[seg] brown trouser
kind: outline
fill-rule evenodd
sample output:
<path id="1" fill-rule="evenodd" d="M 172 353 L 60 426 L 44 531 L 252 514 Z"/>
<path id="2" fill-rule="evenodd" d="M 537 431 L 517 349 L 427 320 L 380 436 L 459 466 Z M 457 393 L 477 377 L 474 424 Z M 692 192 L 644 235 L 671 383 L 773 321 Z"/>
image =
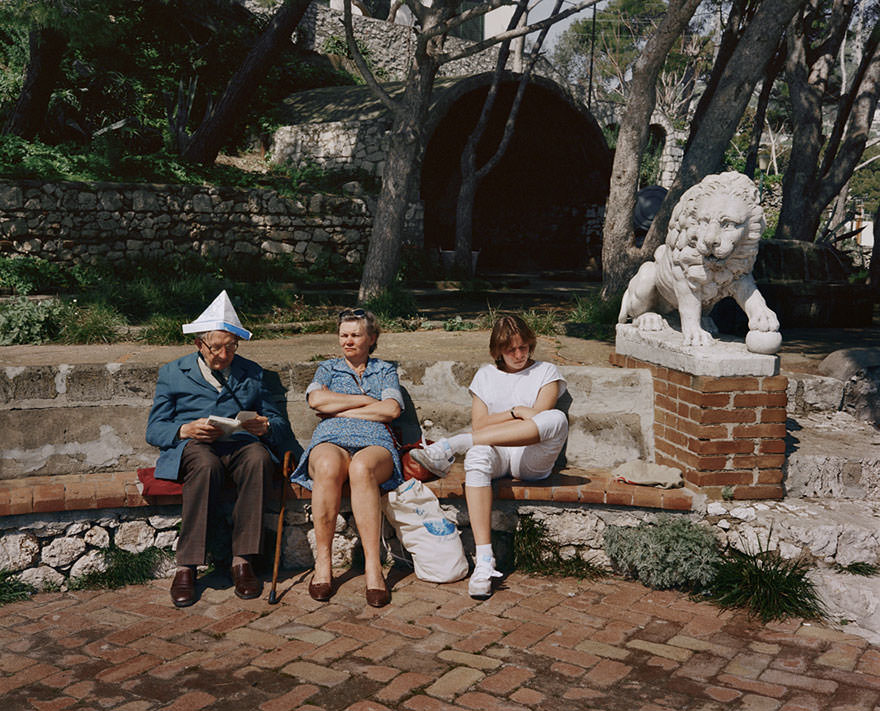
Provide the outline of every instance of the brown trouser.
<path id="1" fill-rule="evenodd" d="M 268 451 L 261 443 L 250 440 L 238 440 L 210 443 L 198 442 L 192 439 L 183 449 L 179 479 L 183 483 L 181 525 L 176 555 L 177 565 L 200 565 L 205 563 L 208 525 L 212 514 L 218 510 L 220 494 L 227 476 L 235 483 L 236 495 L 233 513 L 232 552 L 233 556 L 245 556 L 260 553 L 264 496 L 275 467 Z"/>

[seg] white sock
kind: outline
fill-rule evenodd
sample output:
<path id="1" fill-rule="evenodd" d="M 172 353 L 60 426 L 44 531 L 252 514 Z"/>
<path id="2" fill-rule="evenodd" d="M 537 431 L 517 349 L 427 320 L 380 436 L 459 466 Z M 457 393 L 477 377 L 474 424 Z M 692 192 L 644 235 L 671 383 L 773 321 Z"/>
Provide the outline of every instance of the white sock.
<path id="1" fill-rule="evenodd" d="M 491 544 L 479 544 L 475 546 L 475 557 L 479 559 L 483 558 L 490 559 L 494 558 L 493 549 Z"/>
<path id="2" fill-rule="evenodd" d="M 461 454 L 467 452 L 467 450 L 474 446 L 472 434 L 468 433 L 453 435 L 447 439 L 449 445 L 454 454 Z"/>

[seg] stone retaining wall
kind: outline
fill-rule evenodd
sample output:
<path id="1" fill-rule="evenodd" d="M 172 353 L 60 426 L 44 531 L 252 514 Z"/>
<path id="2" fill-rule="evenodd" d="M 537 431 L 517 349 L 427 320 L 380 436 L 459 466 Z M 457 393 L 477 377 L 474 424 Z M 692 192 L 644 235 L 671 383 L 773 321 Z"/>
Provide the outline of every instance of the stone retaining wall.
<path id="1" fill-rule="evenodd" d="M 303 201 L 282 197 L 275 191 L 180 185 L 20 181 L 0 183 L 0 254 L 32 255 L 67 263 L 104 259 L 117 262 L 189 253 L 227 257 L 242 255 L 289 255 L 297 264 L 312 264 L 324 253 L 333 261 L 362 263 L 371 231 L 372 212 L 364 198 L 316 194 Z M 415 233 L 422 234 L 418 223 Z"/>

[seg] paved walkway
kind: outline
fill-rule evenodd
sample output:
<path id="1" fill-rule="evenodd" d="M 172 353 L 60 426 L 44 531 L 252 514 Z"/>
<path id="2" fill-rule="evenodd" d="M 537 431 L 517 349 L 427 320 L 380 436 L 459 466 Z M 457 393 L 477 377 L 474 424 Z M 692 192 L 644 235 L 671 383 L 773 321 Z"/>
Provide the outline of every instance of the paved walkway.
<path id="1" fill-rule="evenodd" d="M 238 600 L 221 576 L 209 577 L 196 606 L 180 610 L 170 606 L 167 580 L 120 590 L 38 594 L 33 600 L 4 606 L 0 612 L 0 697 L 3 711 L 79 709 L 283 711 L 287 709 L 439 711 L 443 709 L 601 709 L 607 711 L 663 711 L 741 709 L 751 711 L 876 711 L 880 702 L 880 650 L 858 637 L 796 620 L 763 626 L 739 613 L 724 612 L 676 593 L 658 592 L 616 578 L 595 582 L 511 575 L 490 601 L 478 602 L 468 598 L 464 583 L 441 586 L 419 582 L 412 575 L 392 570 L 393 602 L 379 611 L 364 605 L 361 575 L 347 574 L 331 603 L 314 603 L 307 594 L 308 572 L 288 575 L 279 586 L 280 603 Z"/>

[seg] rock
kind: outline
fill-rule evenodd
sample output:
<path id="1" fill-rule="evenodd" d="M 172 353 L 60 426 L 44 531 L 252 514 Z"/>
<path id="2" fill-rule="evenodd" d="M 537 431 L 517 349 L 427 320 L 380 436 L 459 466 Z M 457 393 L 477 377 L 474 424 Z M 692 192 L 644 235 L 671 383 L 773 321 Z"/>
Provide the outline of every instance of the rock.
<path id="1" fill-rule="evenodd" d="M 99 526 L 94 526 L 86 532 L 84 536 L 84 541 L 89 545 L 98 548 L 107 548 L 110 544 L 110 539 L 108 531 L 104 528 Z"/>
<path id="2" fill-rule="evenodd" d="M 115 545 L 119 548 L 134 553 L 138 553 L 142 552 L 153 545 L 155 540 L 155 532 L 146 522 L 140 521 L 130 521 L 120 525 L 115 535 Z"/>
<path id="3" fill-rule="evenodd" d="M 94 550 L 87 553 L 76 561 L 71 568 L 69 575 L 71 579 L 81 578 L 90 573 L 97 572 L 103 572 L 108 568 L 101 551 Z"/>
<path id="4" fill-rule="evenodd" d="M 42 561 L 46 564 L 56 568 L 65 568 L 73 563 L 86 549 L 86 545 L 83 539 L 74 537 L 61 537 L 53 540 L 47 545 L 43 547 L 41 554 Z"/>
<path id="5" fill-rule="evenodd" d="M 4 535 L 0 540 L 0 570 L 17 571 L 27 569 L 36 562 L 39 554 L 39 543 L 35 536 L 28 534 L 20 534 L 14 533 Z"/>
<path id="6" fill-rule="evenodd" d="M 40 566 L 36 568 L 31 568 L 19 574 L 17 578 L 23 582 L 28 584 L 39 590 L 51 590 L 61 588 L 65 582 L 65 577 L 61 574 L 50 567 L 46 566 Z"/>

